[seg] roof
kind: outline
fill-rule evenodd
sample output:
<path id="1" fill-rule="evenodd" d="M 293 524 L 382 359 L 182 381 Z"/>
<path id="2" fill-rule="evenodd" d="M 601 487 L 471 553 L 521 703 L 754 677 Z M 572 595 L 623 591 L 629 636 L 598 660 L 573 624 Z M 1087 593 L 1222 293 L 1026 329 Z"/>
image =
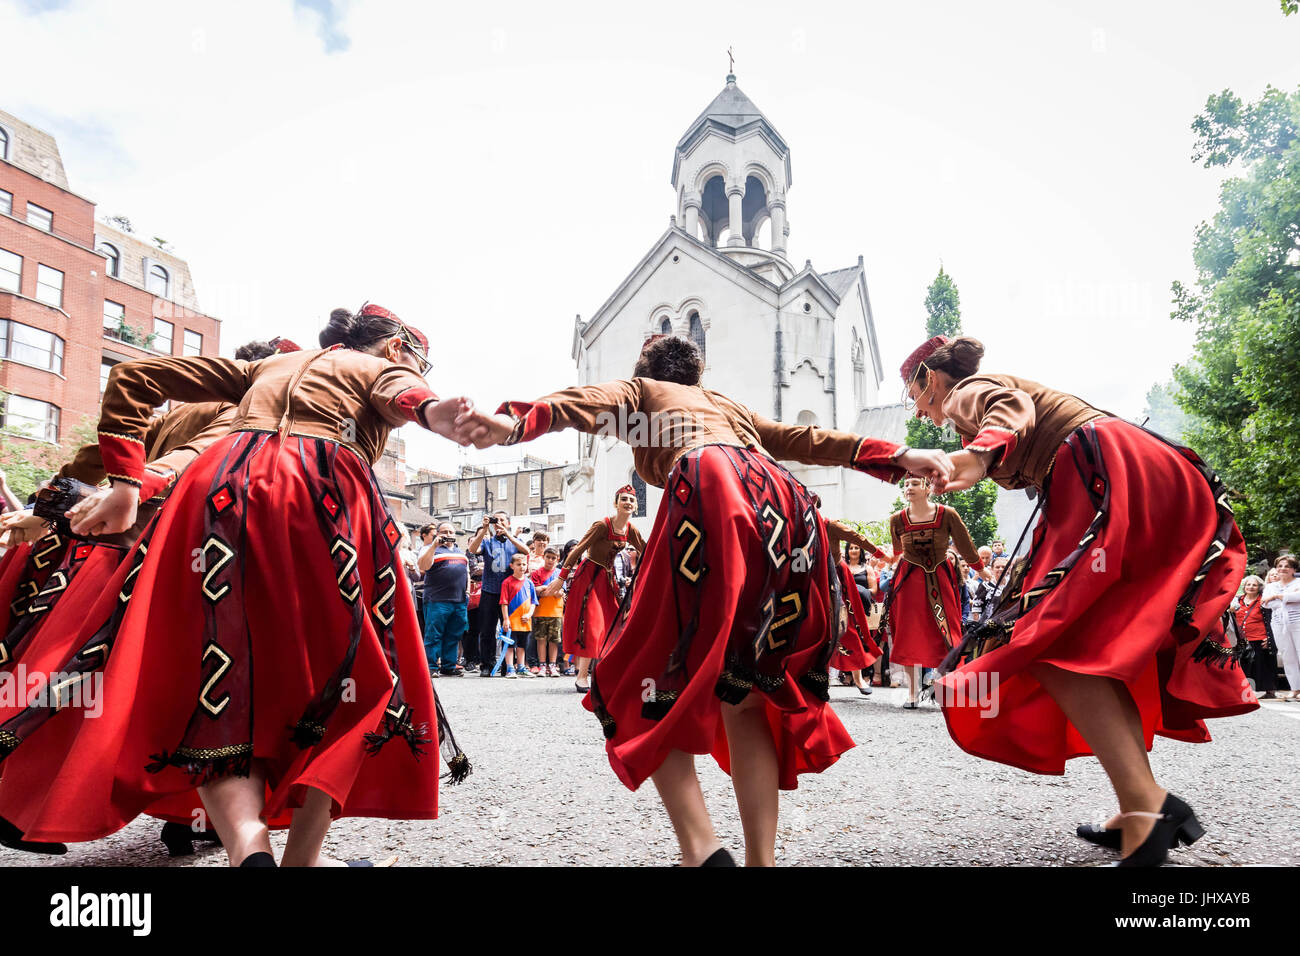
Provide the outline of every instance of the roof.
<path id="1" fill-rule="evenodd" d="M 382 479 L 378 479 L 382 491 L 385 496 L 395 498 L 407 500 L 413 500 L 414 496 L 401 487 Z"/>
<path id="2" fill-rule="evenodd" d="M 858 415 L 853 430 L 855 434 L 868 436 L 896 443 L 904 443 L 906 439 L 907 423 L 912 414 L 900 403 L 895 403 L 863 409 Z"/>
<path id="3" fill-rule="evenodd" d="M 860 267 L 856 265 L 820 274 L 823 280 L 841 300 L 852 285 L 855 280 Z"/>
<path id="4" fill-rule="evenodd" d="M 410 503 L 404 500 L 401 511 L 401 522 L 409 527 L 420 527 L 430 524 L 437 524 L 434 516 Z"/>
<path id="5" fill-rule="evenodd" d="M 724 88 L 687 129 L 678 144 L 678 149 L 684 149 L 699 127 L 707 123 L 734 133 L 756 122 L 764 124 L 769 132 L 778 142 L 782 151 L 788 148 L 771 123 L 762 112 L 736 84 L 734 75 L 729 74 Z"/>

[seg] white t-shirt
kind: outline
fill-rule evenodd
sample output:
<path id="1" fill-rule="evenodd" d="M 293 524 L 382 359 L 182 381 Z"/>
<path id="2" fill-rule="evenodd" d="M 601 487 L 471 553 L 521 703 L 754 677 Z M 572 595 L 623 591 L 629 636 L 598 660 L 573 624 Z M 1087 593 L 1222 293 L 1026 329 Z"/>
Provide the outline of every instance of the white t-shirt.
<path id="1" fill-rule="evenodd" d="M 1270 602 L 1264 606 L 1272 609 L 1273 615 L 1271 619 L 1275 633 L 1284 619 L 1286 623 L 1283 629 L 1293 634 L 1300 633 L 1300 577 L 1296 577 L 1288 586 L 1280 582 L 1273 582 L 1266 585 L 1263 594 L 1264 599 L 1279 594 L 1283 600 Z"/>

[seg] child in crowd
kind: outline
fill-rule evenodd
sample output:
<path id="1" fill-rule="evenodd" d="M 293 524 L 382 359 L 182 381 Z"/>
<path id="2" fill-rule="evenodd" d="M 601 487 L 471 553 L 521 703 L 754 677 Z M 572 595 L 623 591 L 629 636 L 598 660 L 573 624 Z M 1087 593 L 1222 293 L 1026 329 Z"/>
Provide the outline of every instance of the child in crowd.
<path id="1" fill-rule="evenodd" d="M 559 549 L 548 545 L 543 552 L 543 564 L 531 572 L 530 578 L 538 595 L 538 606 L 533 618 L 532 632 L 535 642 L 541 673 L 549 677 L 561 677 L 558 659 L 562 637 L 563 595 L 563 582 L 560 578 L 558 565 Z"/>
<path id="2" fill-rule="evenodd" d="M 515 646 L 507 650 L 505 678 L 533 677 L 526 666 L 526 651 L 533 612 L 538 602 L 537 592 L 528 576 L 528 555 L 524 552 L 518 552 L 510 559 L 511 576 L 504 580 L 500 594 L 501 614 L 504 628 L 510 631 Z"/>

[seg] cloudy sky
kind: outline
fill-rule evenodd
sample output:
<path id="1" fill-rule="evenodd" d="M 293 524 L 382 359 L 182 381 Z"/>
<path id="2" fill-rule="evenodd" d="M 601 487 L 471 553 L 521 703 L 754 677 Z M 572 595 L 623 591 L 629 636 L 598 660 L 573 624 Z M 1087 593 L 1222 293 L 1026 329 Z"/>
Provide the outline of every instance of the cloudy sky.
<path id="1" fill-rule="evenodd" d="M 435 389 L 494 405 L 505 397 L 530 398 L 576 379 L 569 353 L 574 313 L 590 316 L 645 253 L 674 210 L 669 178 L 674 143 L 722 86 L 732 45 L 739 82 L 792 147 L 791 258 L 830 271 L 864 256 L 887 375 L 882 400 L 896 400 L 896 366 L 922 335 L 924 290 L 942 261 L 961 291 L 965 330 L 987 343 L 986 367 L 1053 383 L 1123 415 L 1138 416 L 1146 389 L 1189 352 L 1193 330 L 1169 320 L 1171 279 L 1190 280 L 1193 229 L 1215 209 L 1220 173 L 1192 164 L 1190 123 L 1209 94 L 1227 87 L 1253 99 L 1270 83 L 1293 90 L 1300 82 L 1300 17 L 1282 18 L 1277 0 L 1130 2 L 729 3 L 449 4 L 267 0 L 244 2 L 0 0 L 0 107 L 56 135 L 73 190 L 98 202 L 100 215 L 127 214 L 143 236 L 163 236 L 190 262 L 202 307 L 223 320 L 222 354 L 249 338 L 283 334 L 308 345 L 331 307 L 378 300 L 431 333 Z M 413 461 L 447 469 L 464 453 L 435 438 L 408 434 Z M 576 443 L 556 435 L 533 447 L 538 453 L 563 459 Z"/>

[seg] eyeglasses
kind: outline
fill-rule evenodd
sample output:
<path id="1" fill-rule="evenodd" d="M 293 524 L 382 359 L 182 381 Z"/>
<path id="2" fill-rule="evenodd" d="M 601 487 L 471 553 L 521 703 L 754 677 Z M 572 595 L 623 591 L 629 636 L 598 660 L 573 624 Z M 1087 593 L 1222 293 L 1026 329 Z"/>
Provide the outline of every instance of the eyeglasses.
<path id="1" fill-rule="evenodd" d="M 427 357 L 418 351 L 409 343 L 403 340 L 402 347 L 408 351 L 418 361 L 418 372 L 422 377 L 427 375 L 432 368 L 432 364 Z"/>

